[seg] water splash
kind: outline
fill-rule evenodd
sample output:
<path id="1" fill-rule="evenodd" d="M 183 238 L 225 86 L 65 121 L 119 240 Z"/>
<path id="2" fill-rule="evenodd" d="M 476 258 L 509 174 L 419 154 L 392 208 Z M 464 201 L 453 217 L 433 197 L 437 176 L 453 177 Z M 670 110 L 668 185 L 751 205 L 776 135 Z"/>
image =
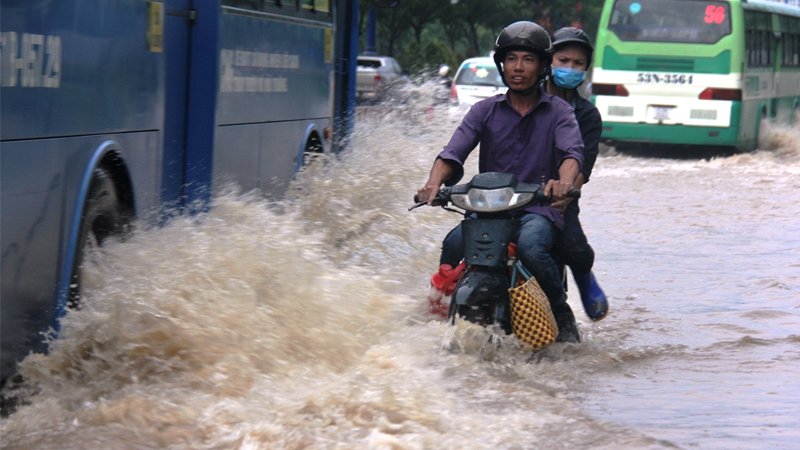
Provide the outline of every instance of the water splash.
<path id="1" fill-rule="evenodd" d="M 209 449 L 361 448 L 368 449 L 545 448 L 652 449 L 699 443 L 716 449 L 740 440 L 746 426 L 721 437 L 693 427 L 692 411 L 703 410 L 706 417 L 720 417 L 705 406 L 721 401 L 737 412 L 740 396 L 726 397 L 747 370 L 748 384 L 769 386 L 788 400 L 775 400 L 784 417 L 792 417 L 793 384 L 772 375 L 793 366 L 787 355 L 797 340 L 769 335 L 794 323 L 795 314 L 743 316 L 754 297 L 759 309 L 778 308 L 796 293 L 796 281 L 773 265 L 766 270 L 787 289 L 762 289 L 765 273 L 742 276 L 741 267 L 760 267 L 777 258 L 790 259 L 785 236 L 775 239 L 770 228 L 757 228 L 742 212 L 769 218 L 781 231 L 791 230 L 796 211 L 770 196 L 771 186 L 796 186 L 796 140 L 793 151 L 758 152 L 705 161 L 682 161 L 614 155 L 602 156 L 582 203 L 584 225 L 598 254 L 595 268 L 612 302 L 612 316 L 593 324 L 579 313 L 580 303 L 571 298 L 584 337 L 581 345 L 558 344 L 538 353 L 520 352 L 511 336 L 492 341 L 491 331 L 460 322 L 453 327 L 424 312 L 428 279 L 438 260 L 440 240 L 460 218 L 431 207 L 408 212 L 412 196 L 425 180 L 434 158 L 453 133 L 460 113 L 445 106 L 431 106 L 425 86 L 412 86 L 406 103 L 360 109 L 358 123 L 347 152 L 301 173 L 284 200 L 270 201 L 229 188 L 219 192 L 209 213 L 178 218 L 161 228 L 140 227 L 128 241 L 105 246 L 90 259 L 84 308 L 70 312 L 50 355 L 31 355 L 21 366 L 28 383 L 28 404 L 1 422 L 4 448 L 25 449 L 142 448 Z M 768 370 L 757 370 L 760 356 L 739 351 L 756 335 L 771 343 Z M 721 418 L 771 423 L 772 416 L 746 404 L 743 414 Z M 695 388 L 691 375 L 706 383 L 705 372 L 719 374 L 721 389 L 703 384 L 705 395 L 690 396 Z M 730 193 L 748 187 L 753 201 L 730 203 Z M 646 409 L 648 400 L 670 408 Z M 731 233 L 736 233 L 738 246 L 731 251 Z M 474 172 L 477 158 L 472 157 L 467 170 Z M 734 287 L 748 289 L 744 300 Z M 749 256 L 769 254 L 754 262 Z"/>

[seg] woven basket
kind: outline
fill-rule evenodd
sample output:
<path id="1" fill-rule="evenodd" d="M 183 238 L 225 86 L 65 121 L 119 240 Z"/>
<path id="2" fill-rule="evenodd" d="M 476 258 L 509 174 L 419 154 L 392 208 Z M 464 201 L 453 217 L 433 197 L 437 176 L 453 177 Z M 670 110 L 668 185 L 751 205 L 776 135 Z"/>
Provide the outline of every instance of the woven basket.
<path id="1" fill-rule="evenodd" d="M 535 278 L 531 277 L 526 281 L 513 288 L 509 288 L 512 327 L 517 339 L 531 346 L 533 350 L 545 347 L 555 342 L 558 335 L 558 328 L 548 300 Z"/>

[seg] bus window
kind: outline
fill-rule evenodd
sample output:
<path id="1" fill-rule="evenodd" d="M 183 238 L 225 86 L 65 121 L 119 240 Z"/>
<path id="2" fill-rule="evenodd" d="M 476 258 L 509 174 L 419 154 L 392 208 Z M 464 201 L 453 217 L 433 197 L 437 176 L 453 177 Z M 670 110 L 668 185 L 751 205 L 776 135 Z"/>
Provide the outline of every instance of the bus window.
<path id="1" fill-rule="evenodd" d="M 730 4 L 724 1 L 710 1 L 676 0 L 672 1 L 654 0 L 617 0 L 614 5 L 608 27 L 622 41 L 638 41 L 712 44 L 731 33 Z"/>
<path id="2" fill-rule="evenodd" d="M 300 15 L 309 19 L 318 20 L 329 22 L 332 18 L 331 9 L 331 0 L 300 0 L 299 4 L 300 6 Z"/>
<path id="3" fill-rule="evenodd" d="M 787 67 L 800 67 L 800 18 L 781 17 L 781 29 L 782 33 L 781 37 L 782 45 L 782 66 Z"/>
<path id="4" fill-rule="evenodd" d="M 256 10 L 256 11 L 260 10 L 263 2 L 262 0 L 223 0 L 222 3 L 225 6 L 229 6 L 244 9 Z"/>
<path id="5" fill-rule="evenodd" d="M 776 48 L 775 42 L 773 38 L 771 14 L 754 11 L 745 11 L 746 45 L 745 51 L 748 67 L 769 67 L 774 64 Z"/>
<path id="6" fill-rule="evenodd" d="M 319 12 L 330 12 L 330 0 L 302 0 L 301 3 L 304 10 Z"/>
<path id="7" fill-rule="evenodd" d="M 222 3 L 223 6 L 229 6 L 244 9 L 248 9 L 257 11 L 261 11 L 265 10 L 265 7 L 281 7 L 281 0 L 223 0 Z"/>
<path id="8" fill-rule="evenodd" d="M 315 9 L 316 11 L 323 12 L 330 12 L 330 0 L 316 0 L 314 1 Z"/>

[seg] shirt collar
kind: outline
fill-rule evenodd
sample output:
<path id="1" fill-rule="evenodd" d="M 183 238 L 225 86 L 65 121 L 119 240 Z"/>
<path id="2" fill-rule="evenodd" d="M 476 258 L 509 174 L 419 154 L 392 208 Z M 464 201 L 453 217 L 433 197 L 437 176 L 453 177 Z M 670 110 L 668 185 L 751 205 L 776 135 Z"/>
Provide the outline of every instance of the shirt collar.
<path id="1" fill-rule="evenodd" d="M 544 83 L 539 89 L 540 99 L 536 106 L 530 111 L 532 111 L 538 108 L 540 104 L 545 103 L 550 103 L 554 95 L 548 94 L 544 88 Z M 512 106 L 510 100 L 509 95 L 509 91 L 507 90 L 500 99 L 501 100 L 506 102 L 510 106 Z"/>

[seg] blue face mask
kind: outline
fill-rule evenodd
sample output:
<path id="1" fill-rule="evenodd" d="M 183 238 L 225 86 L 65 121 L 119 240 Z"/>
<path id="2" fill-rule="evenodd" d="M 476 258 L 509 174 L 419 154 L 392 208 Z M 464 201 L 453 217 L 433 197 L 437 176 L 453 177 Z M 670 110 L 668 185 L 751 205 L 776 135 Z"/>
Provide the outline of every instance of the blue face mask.
<path id="1" fill-rule="evenodd" d="M 570 68 L 553 66 L 553 80 L 556 86 L 565 89 L 574 89 L 581 85 L 584 80 L 586 75 L 586 71 Z"/>

